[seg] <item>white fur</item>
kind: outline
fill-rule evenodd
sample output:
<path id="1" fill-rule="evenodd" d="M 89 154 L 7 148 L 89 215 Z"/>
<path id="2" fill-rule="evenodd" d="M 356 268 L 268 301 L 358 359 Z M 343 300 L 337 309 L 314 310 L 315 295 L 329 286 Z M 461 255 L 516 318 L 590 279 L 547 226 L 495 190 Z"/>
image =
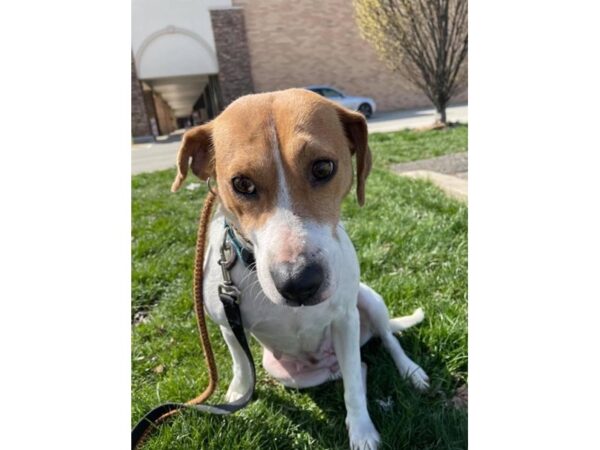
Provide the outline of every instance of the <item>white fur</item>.
<path id="1" fill-rule="evenodd" d="M 318 350 L 326 337 L 331 338 L 344 384 L 344 396 L 347 412 L 346 422 L 352 449 L 377 449 L 380 438 L 368 414 L 366 398 L 366 366 L 361 366 L 360 346 L 372 336 L 379 336 L 392 357 L 401 375 L 410 379 L 418 389 L 428 388 L 428 378 L 421 368 L 407 357 L 393 333 L 403 330 L 423 320 L 423 310 L 418 310 L 410 316 L 390 320 L 383 300 L 375 291 L 360 282 L 359 265 L 354 247 L 341 224 L 337 226 L 335 236 L 331 228 L 299 217 L 294 214 L 275 138 L 273 150 L 278 172 L 278 196 L 276 210 L 266 225 L 248 237 L 254 247 L 257 271 L 249 271 L 239 262 L 232 268 L 232 278 L 241 291 L 241 311 L 245 330 L 257 339 L 263 348 L 276 355 L 302 356 Z M 242 350 L 230 329 L 217 293 L 217 287 L 221 281 L 221 269 L 217 262 L 224 232 L 224 211 L 219 210 L 210 225 L 209 244 L 205 260 L 204 294 L 207 313 L 220 327 L 233 359 L 233 377 L 226 396 L 228 401 L 237 400 L 248 388 L 250 369 Z M 312 306 L 289 307 L 276 289 L 269 270 L 270 263 L 282 259 L 292 259 L 300 251 L 316 255 L 326 267 L 328 287 L 325 291 L 326 301 Z M 300 388 L 314 385 L 340 375 L 324 372 L 309 380 L 296 380 L 293 385 Z M 228 221 L 236 219 L 227 215 Z"/>
<path id="2" fill-rule="evenodd" d="M 374 449 L 378 447 L 379 436 L 368 414 L 366 403 L 366 391 L 361 374 L 360 346 L 372 336 L 379 336 L 392 357 L 401 375 L 410 379 L 417 389 L 428 388 L 428 378 L 424 371 L 405 354 L 393 333 L 407 328 L 421 321 L 424 313 L 419 309 L 407 317 L 389 320 L 387 308 L 379 295 L 365 284 L 359 283 L 359 270 L 355 251 L 342 225 L 337 228 L 338 239 L 325 239 L 316 232 L 317 242 L 327 240 L 327 256 L 335 287 L 330 298 L 322 303 L 306 307 L 287 307 L 278 298 L 272 299 L 266 293 L 259 275 L 261 268 L 269 263 L 263 259 L 266 253 L 256 252 L 257 272 L 248 271 L 242 264 L 236 264 L 232 270 L 233 279 L 242 292 L 241 309 L 244 326 L 247 332 L 256 338 L 262 346 L 275 354 L 300 355 L 315 351 L 320 347 L 323 337 L 330 332 L 344 382 L 344 396 L 348 415 L 346 419 L 352 449 Z M 222 281 L 220 267 L 217 263 L 224 230 L 223 215 L 218 211 L 210 226 L 209 243 L 205 263 L 204 294 L 207 313 L 220 326 L 233 359 L 233 377 L 226 396 L 228 401 L 233 401 L 241 396 L 247 390 L 251 372 L 242 350 L 230 331 L 221 303 L 216 294 L 218 284 Z M 323 381 L 336 377 L 324 376 Z"/>

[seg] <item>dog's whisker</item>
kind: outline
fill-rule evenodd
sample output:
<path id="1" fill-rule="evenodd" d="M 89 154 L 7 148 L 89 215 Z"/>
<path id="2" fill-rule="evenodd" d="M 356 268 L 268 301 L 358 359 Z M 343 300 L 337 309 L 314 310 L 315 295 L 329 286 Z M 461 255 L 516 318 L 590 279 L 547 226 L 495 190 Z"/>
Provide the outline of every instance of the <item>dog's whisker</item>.
<path id="1" fill-rule="evenodd" d="M 254 275 L 254 270 L 251 264 L 249 267 L 248 265 L 248 270 L 246 274 L 241 279 L 239 284 L 243 284 L 245 282 Z"/>

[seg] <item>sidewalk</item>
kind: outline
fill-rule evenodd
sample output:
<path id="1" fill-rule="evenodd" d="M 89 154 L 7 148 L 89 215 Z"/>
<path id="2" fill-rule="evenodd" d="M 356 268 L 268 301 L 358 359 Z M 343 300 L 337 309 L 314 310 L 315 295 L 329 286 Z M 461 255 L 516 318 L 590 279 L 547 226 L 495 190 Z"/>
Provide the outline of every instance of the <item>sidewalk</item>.
<path id="1" fill-rule="evenodd" d="M 400 175 L 416 179 L 425 179 L 430 181 L 436 185 L 448 195 L 455 198 L 466 202 L 468 199 L 468 152 L 462 152 L 434 158 L 393 165 L 391 168 L 394 172 Z"/>
<path id="2" fill-rule="evenodd" d="M 180 141 L 181 130 L 178 130 L 170 137 L 165 140 L 157 142 L 132 145 L 132 152 L 131 161 L 132 175 L 175 167 L 176 156 Z M 367 121 L 369 133 L 396 131 L 409 128 L 417 128 L 433 124 L 435 119 L 435 110 L 430 108 L 377 113 Z M 458 121 L 466 123 L 468 118 L 468 105 L 450 106 L 447 110 L 448 121 L 454 122 Z"/>

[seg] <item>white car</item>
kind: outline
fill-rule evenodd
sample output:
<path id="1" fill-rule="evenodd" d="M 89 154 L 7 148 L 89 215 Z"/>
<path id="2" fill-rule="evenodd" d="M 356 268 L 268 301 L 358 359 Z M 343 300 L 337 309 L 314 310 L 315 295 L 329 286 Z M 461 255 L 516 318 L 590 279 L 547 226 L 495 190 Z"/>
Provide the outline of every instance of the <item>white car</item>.
<path id="1" fill-rule="evenodd" d="M 342 105 L 349 109 L 361 112 L 367 118 L 371 116 L 376 110 L 376 102 L 371 98 L 365 97 L 349 96 L 330 86 L 326 85 L 312 85 L 305 88 L 325 97 Z"/>

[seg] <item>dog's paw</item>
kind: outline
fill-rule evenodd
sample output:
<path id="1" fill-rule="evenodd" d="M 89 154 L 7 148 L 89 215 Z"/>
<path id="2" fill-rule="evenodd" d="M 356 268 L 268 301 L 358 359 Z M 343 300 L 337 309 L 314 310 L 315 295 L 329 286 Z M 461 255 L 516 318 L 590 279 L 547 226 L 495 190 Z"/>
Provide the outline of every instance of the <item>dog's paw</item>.
<path id="1" fill-rule="evenodd" d="M 429 382 L 429 378 L 422 368 L 417 365 L 408 373 L 408 377 L 415 388 L 419 390 L 419 391 L 423 391 L 427 390 L 430 386 Z"/>
<path id="2" fill-rule="evenodd" d="M 348 429 L 350 445 L 351 450 L 375 450 L 379 448 L 380 436 L 369 418 L 367 420 L 355 421 L 350 421 L 346 418 L 346 424 Z"/>

